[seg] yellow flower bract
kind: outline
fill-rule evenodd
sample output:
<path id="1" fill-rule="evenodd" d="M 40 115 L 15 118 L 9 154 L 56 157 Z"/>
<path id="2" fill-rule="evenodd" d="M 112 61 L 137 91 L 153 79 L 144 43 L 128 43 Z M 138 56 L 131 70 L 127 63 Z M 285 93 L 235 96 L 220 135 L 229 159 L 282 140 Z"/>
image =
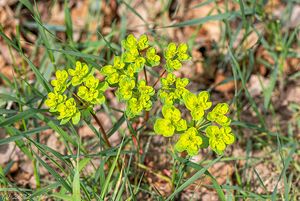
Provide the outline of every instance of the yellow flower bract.
<path id="1" fill-rule="evenodd" d="M 233 143 L 235 138 L 231 131 L 231 128 L 229 127 L 223 127 L 219 128 L 218 126 L 210 126 L 206 128 L 206 133 L 209 138 L 209 144 L 212 150 L 219 154 L 222 154 L 226 147 L 226 145 L 229 145 Z"/>
<path id="2" fill-rule="evenodd" d="M 175 130 L 178 131 L 183 131 L 187 129 L 187 124 L 186 120 L 182 119 L 181 116 L 181 112 L 176 108 L 172 105 L 164 105 L 162 109 L 162 113 L 164 118 L 158 118 L 155 123 L 154 126 L 154 131 L 158 134 L 162 135 L 166 137 L 169 137 L 174 135 Z"/>
<path id="3" fill-rule="evenodd" d="M 87 64 L 79 62 L 78 60 L 76 63 L 76 65 L 75 69 L 69 69 L 68 72 L 71 77 L 72 77 L 71 82 L 73 86 L 76 86 L 81 84 L 84 80 L 84 79 L 88 74 L 89 69 L 88 68 Z"/>
<path id="4" fill-rule="evenodd" d="M 198 134 L 198 132 L 196 128 L 194 127 L 190 127 L 189 129 L 180 136 L 178 141 L 175 145 L 175 149 L 180 152 L 187 151 L 187 153 L 191 156 L 193 156 L 197 154 L 199 150 L 202 143 L 202 139 Z"/>

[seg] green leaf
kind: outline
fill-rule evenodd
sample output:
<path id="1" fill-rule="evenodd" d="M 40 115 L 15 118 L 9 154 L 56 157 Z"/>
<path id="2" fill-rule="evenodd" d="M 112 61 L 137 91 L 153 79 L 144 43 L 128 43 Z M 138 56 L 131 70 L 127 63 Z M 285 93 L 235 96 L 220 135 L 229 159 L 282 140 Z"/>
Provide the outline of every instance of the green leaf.
<path id="1" fill-rule="evenodd" d="M 69 135 L 68 134 L 67 132 L 63 130 L 61 126 L 56 125 L 53 121 L 49 121 L 48 119 L 42 119 L 44 118 L 40 119 L 46 121 L 47 125 L 54 130 L 63 138 L 68 142 L 75 146 L 77 146 L 77 144 L 75 140 Z"/>
<path id="2" fill-rule="evenodd" d="M 86 109 L 85 109 L 82 111 L 81 112 L 83 120 L 87 122 L 91 122 L 91 118 L 90 109 L 88 108 Z"/>
<path id="3" fill-rule="evenodd" d="M 91 161 L 91 158 L 84 158 L 80 160 L 78 167 L 78 171 L 81 172 L 84 167 Z"/>
<path id="4" fill-rule="evenodd" d="M 13 96 L 8 94 L 0 93 L 0 99 L 6 101 L 12 101 L 20 104 L 25 105 L 25 102 L 24 102 L 17 97 Z"/>
<path id="5" fill-rule="evenodd" d="M 78 124 L 78 123 L 80 120 L 81 113 L 79 112 L 77 112 L 73 118 L 72 116 L 72 122 L 74 125 Z"/>
<path id="6" fill-rule="evenodd" d="M 108 133 L 108 137 L 112 136 L 122 125 L 125 121 L 125 116 L 124 113 L 114 125 Z"/>
<path id="7" fill-rule="evenodd" d="M 0 35 L 5 41 L 7 43 L 11 46 L 16 50 L 19 52 L 19 53 L 23 58 L 29 65 L 29 66 L 34 73 L 39 83 L 45 88 L 48 93 L 50 92 L 52 88 L 48 81 L 47 81 L 39 71 L 29 59 L 24 55 L 22 51 L 10 38 L 5 35 L 2 28 L 0 28 Z"/>
<path id="8" fill-rule="evenodd" d="M 16 144 L 20 149 L 29 159 L 33 160 L 33 156 L 32 156 L 31 152 L 26 145 L 23 140 L 16 140 L 15 142 Z M 16 136 L 20 135 L 20 131 L 15 128 L 16 127 L 10 126 L 6 126 L 4 127 L 7 132 L 10 136 Z M 0 121 L 4 119 L 1 116 L 0 115 Z"/>
<path id="9" fill-rule="evenodd" d="M 34 193 L 33 193 L 29 196 L 23 199 L 26 200 L 31 200 L 35 197 L 46 194 L 46 193 L 55 189 L 61 186 L 62 185 L 58 182 L 57 182 L 50 184 L 42 188 L 35 190 Z"/>
<path id="10" fill-rule="evenodd" d="M 101 194 L 101 199 L 104 200 L 105 196 L 106 196 L 108 187 L 110 182 L 111 182 L 111 178 L 115 168 L 118 162 L 118 161 L 122 147 L 123 147 L 124 139 L 123 139 L 118 150 L 117 155 L 115 158 L 115 159 L 112 165 L 111 166 L 111 167 L 105 181 Z"/>
<path id="11" fill-rule="evenodd" d="M 70 118 L 64 118 L 66 119 L 62 119 L 60 122 L 60 125 L 63 125 L 67 123 L 68 121 L 69 123 Z"/>
<path id="12" fill-rule="evenodd" d="M 72 43 L 73 41 L 73 32 L 72 19 L 70 13 L 70 9 L 68 3 L 68 2 L 69 1 L 65 0 L 64 5 L 65 22 L 66 26 L 66 30 L 67 36 L 70 42 Z"/>
<path id="13" fill-rule="evenodd" d="M 64 201 L 73 201 L 73 197 L 69 195 L 62 193 L 53 193 L 49 195 L 56 198 L 57 198 Z"/>
<path id="14" fill-rule="evenodd" d="M 122 3 L 132 12 L 139 18 L 147 25 L 149 23 L 138 13 L 140 12 L 138 12 L 130 5 L 124 1 L 122 0 L 119 1 Z"/>
<path id="15" fill-rule="evenodd" d="M 31 13 L 34 13 L 34 9 L 30 1 L 28 0 L 20 0 L 21 3 L 25 5 L 26 9 L 27 7 L 28 9 Z"/>
<path id="16" fill-rule="evenodd" d="M 208 148 L 209 144 L 209 138 L 207 136 L 200 134 L 200 135 L 202 139 L 202 143 L 200 147 L 201 148 Z"/>
<path id="17" fill-rule="evenodd" d="M 34 155 L 35 155 L 37 160 L 42 164 L 40 165 L 43 165 L 52 176 L 62 185 L 65 189 L 71 193 L 72 191 L 72 189 L 65 179 L 59 175 L 57 171 L 56 171 L 43 160 L 33 151 L 32 151 Z"/>
<path id="18" fill-rule="evenodd" d="M 220 199 L 220 200 L 224 201 L 226 200 L 225 197 L 224 193 L 221 186 L 218 183 L 214 176 L 212 175 L 211 174 L 207 169 L 205 172 L 206 175 L 210 177 L 215 190 L 216 190 L 217 193 Z M 190 167 L 198 171 L 202 170 L 205 167 L 202 167 L 202 166 L 198 164 L 179 157 L 176 157 L 176 159 L 182 163 L 186 164 L 186 166 Z"/>
<path id="19" fill-rule="evenodd" d="M 13 116 L 0 121 L 0 127 L 2 127 L 10 125 L 15 123 L 19 121 L 20 120 L 24 120 L 29 118 L 35 115 L 41 110 L 35 109 L 30 109 L 22 112 L 19 112 L 19 113 Z"/>
<path id="20" fill-rule="evenodd" d="M 210 167 L 216 163 L 220 160 L 222 156 L 219 156 L 219 157 L 212 161 L 205 167 L 200 170 L 196 173 L 190 178 L 187 180 L 171 194 L 166 200 L 167 201 L 171 200 L 178 194 L 186 188 L 192 184 L 204 174 L 208 169 Z"/>
<path id="21" fill-rule="evenodd" d="M 74 201 L 81 201 L 80 190 L 80 177 L 78 168 L 76 168 L 75 173 L 73 179 L 73 183 L 72 188 L 73 192 L 72 196 Z"/>
<path id="22" fill-rule="evenodd" d="M 41 127 L 35 128 L 31 130 L 23 132 L 24 133 L 20 132 L 20 134 L 11 136 L 12 137 L 3 138 L 5 139 L 0 139 L 0 145 L 5 144 L 19 140 L 23 138 L 28 137 L 34 134 L 39 133 L 45 130 L 50 128 L 47 126 L 43 126 Z"/>
<path id="23" fill-rule="evenodd" d="M 208 0 L 203 2 L 202 2 L 192 7 L 192 9 L 198 8 L 211 3 L 216 1 L 214 0 Z"/>
<path id="24" fill-rule="evenodd" d="M 230 47 L 229 49 L 228 47 L 228 52 L 231 59 L 232 67 L 234 78 L 234 80 L 238 80 L 240 78 L 242 85 L 242 86 L 249 101 L 257 116 L 258 117 L 261 124 L 261 125 L 265 127 L 265 122 L 264 118 L 259 111 L 258 107 L 256 103 L 248 90 L 247 86 L 246 85 L 246 81 L 241 71 L 240 65 L 239 64 L 234 55 L 232 51 L 232 47 Z M 236 83 L 235 86 L 237 87 Z M 237 94 L 234 95 L 237 96 Z"/>
<path id="25" fill-rule="evenodd" d="M 264 96 L 264 108 L 267 109 L 268 109 L 272 95 L 272 93 L 276 85 L 277 78 L 278 74 L 278 65 L 276 64 L 274 69 L 273 70 L 271 74 L 269 85 L 267 88 L 268 89 L 263 90 Z"/>

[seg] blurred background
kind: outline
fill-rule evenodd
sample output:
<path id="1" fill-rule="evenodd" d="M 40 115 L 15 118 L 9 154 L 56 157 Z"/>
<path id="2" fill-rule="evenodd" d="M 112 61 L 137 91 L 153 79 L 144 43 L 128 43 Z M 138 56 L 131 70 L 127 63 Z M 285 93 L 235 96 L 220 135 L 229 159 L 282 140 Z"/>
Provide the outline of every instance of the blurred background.
<path id="1" fill-rule="evenodd" d="M 50 80 L 55 69 L 69 68 L 76 59 L 84 60 L 98 69 L 110 62 L 114 53 L 121 51 L 120 43 L 130 32 L 137 36 L 146 33 L 158 49 L 163 50 L 170 41 L 188 43 L 192 59 L 176 74 L 192 80 L 188 88 L 195 92 L 209 89 L 215 102 L 225 101 L 231 104 L 234 131 L 236 135 L 236 143 L 228 148 L 223 158 L 209 169 L 211 173 L 233 199 L 247 199 L 251 200 L 270 199 L 275 195 L 278 200 L 300 200 L 300 154 L 299 149 L 300 129 L 300 2 L 296 0 L 245 0 L 241 1 L 229 0 L 90 0 L 51 1 L 0 0 L 0 22 L 1 26 L 0 47 L 0 93 L 21 96 L 25 102 L 38 97 L 37 92 L 28 86 L 33 86 L 40 89 L 31 65 L 36 66 L 46 79 Z M 138 196 L 150 200 L 156 199 L 150 192 L 164 196 L 169 195 L 172 189 L 165 177 L 171 177 L 172 159 L 167 152 L 171 145 L 168 140 L 154 135 L 150 128 L 140 135 L 142 146 L 146 147 L 144 166 L 137 167 L 138 174 L 143 175 L 142 184 L 149 192 L 139 191 Z M 5 175 L 14 186 L 31 189 L 37 188 L 31 161 L 13 141 L 7 144 L 0 144 L 0 165 L 6 170 Z M 209 179 L 204 176 L 184 190 L 178 200 L 219 200 L 212 186 Z M 41 131 L 40 142 L 61 153 L 65 152 L 65 148 L 59 136 L 50 129 Z M 88 126 L 84 125 L 78 129 L 82 140 L 93 150 L 95 135 Z M 2 95 L 0 101 L 1 108 L 21 111 L 18 101 Z M 204 150 L 192 161 L 205 165 L 216 156 L 208 150 Z M 104 123 L 108 130 L 117 121 L 109 116 L 109 109 L 103 108 L 98 114 Z M 115 101 L 113 91 L 107 91 L 108 101 L 112 107 L 119 107 Z M 41 166 L 40 175 L 44 180 L 51 179 L 51 174 Z M 117 145 L 121 139 L 117 133 L 110 138 Z M 9 136 L 4 128 L 0 128 L 0 139 Z M 159 73 L 159 69 L 153 69 L 153 81 Z M 22 127 L 22 123 L 14 124 L 17 129 Z M 32 63 L 28 62 L 21 54 L 24 54 Z M 93 171 L 86 169 L 86 175 Z M 96 158 L 93 164 L 99 164 Z"/>

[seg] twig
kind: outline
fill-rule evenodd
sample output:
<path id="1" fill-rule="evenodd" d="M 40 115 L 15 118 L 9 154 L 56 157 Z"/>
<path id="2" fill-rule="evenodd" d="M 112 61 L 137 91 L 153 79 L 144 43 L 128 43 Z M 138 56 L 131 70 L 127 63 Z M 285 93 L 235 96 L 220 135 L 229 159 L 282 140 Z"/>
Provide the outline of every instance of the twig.
<path id="1" fill-rule="evenodd" d="M 144 73 L 146 84 L 147 86 L 148 84 L 148 79 L 146 69 L 144 66 Z"/>
<path id="2" fill-rule="evenodd" d="M 91 112 L 92 115 L 96 122 L 99 126 L 99 129 L 102 134 L 102 135 L 107 146 L 110 148 L 112 147 L 108 139 L 107 133 L 105 131 L 104 127 L 103 127 L 101 122 L 97 116 Z M 122 169 L 120 165 L 119 160 L 117 162 L 117 167 L 120 173 L 122 170 Z"/>
<path id="3" fill-rule="evenodd" d="M 91 112 L 92 115 L 99 127 L 99 129 L 102 134 L 104 140 L 107 146 L 110 148 L 112 147 L 108 139 L 107 134 L 105 131 L 105 130 L 101 122 L 97 116 L 95 114 Z"/>
<path id="4" fill-rule="evenodd" d="M 159 81 L 161 79 L 159 78 L 163 78 L 162 77 L 166 72 L 166 71 L 165 69 L 162 73 L 153 85 L 152 87 L 155 87 Z"/>

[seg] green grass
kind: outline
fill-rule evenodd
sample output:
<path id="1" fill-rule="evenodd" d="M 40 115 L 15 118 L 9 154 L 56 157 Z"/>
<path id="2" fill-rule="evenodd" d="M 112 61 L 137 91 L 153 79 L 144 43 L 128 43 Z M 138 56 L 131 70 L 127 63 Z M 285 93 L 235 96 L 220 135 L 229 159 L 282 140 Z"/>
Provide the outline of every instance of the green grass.
<path id="1" fill-rule="evenodd" d="M 212 5 L 212 10 L 218 13 L 199 18 L 169 24 L 163 21 L 146 22 L 129 0 L 117 2 L 141 21 L 147 29 L 147 33 L 159 39 L 156 45 L 163 48 L 169 40 L 167 29 L 181 29 L 185 27 L 195 27 L 194 37 L 184 39 L 191 45 L 190 49 L 199 48 L 195 41 L 198 30 L 206 23 L 213 21 L 221 21 L 221 39 L 215 43 L 214 50 L 226 49 L 218 54 L 220 60 L 214 65 L 231 73 L 227 81 L 234 80 L 235 86 L 233 99 L 225 101 L 231 103 L 233 123 L 237 141 L 232 149 L 240 147 L 245 155 L 239 157 L 226 154 L 218 157 L 211 152 L 204 156 L 204 160 L 196 163 L 167 151 L 161 156 L 170 159 L 164 168 L 172 172 L 171 176 L 162 175 L 160 168 L 147 167 L 141 168 L 147 156 L 152 155 L 151 150 L 153 139 L 153 131 L 144 127 L 135 130 L 122 112 L 106 104 L 98 111 L 107 113 L 113 125 L 108 131 L 109 138 L 118 131 L 122 142 L 112 148 L 106 148 L 100 132 L 88 121 L 81 121 L 81 126 L 87 126 L 95 133 L 94 137 L 84 140 L 80 137 L 78 128 L 70 124 L 63 126 L 45 109 L 44 104 L 47 94 L 52 88 L 50 81 L 54 71 L 72 65 L 78 59 L 98 69 L 111 61 L 111 55 L 121 53 L 120 42 L 131 30 L 127 30 L 128 19 L 123 16 L 112 24 L 110 35 L 103 35 L 101 28 L 87 33 L 86 40 L 78 42 L 74 40 L 74 29 L 68 1 L 64 3 L 65 26 L 52 25 L 42 21 L 36 5 L 27 0 L 22 0 L 17 4 L 20 9 L 28 9 L 32 18 L 15 28 L 17 37 L 5 36 L 4 29 L 0 29 L 1 38 L 11 51 L 16 51 L 17 55 L 11 54 L 12 60 L 21 59 L 23 66 L 11 65 L 15 72 L 13 81 L 0 73 L 0 78 L 4 82 L 0 86 L 6 89 L 0 92 L 0 128 L 4 129 L 9 136 L 0 140 L 0 146 L 13 142 L 32 163 L 36 188 L 32 189 L 19 185 L 16 181 L 12 182 L 8 177 L 9 171 L 14 161 L 0 167 L 0 200 L 10 200 L 11 196 L 18 195 L 25 200 L 42 200 L 47 197 L 57 200 L 139 200 L 143 198 L 151 200 L 177 200 L 194 185 L 199 185 L 204 178 L 208 178 L 211 183 L 203 185 L 214 192 L 219 200 L 299 200 L 300 192 L 298 188 L 300 166 L 299 155 L 299 143 L 296 137 L 300 128 L 300 108 L 299 103 L 288 105 L 293 109 L 289 112 L 294 116 L 294 122 L 289 122 L 287 127 L 282 127 L 282 122 L 278 118 L 280 114 L 272 97 L 289 85 L 287 80 L 299 80 L 299 73 L 289 75 L 284 70 L 284 61 L 293 58 L 300 58 L 299 52 L 294 51 L 299 44 L 299 26 L 292 29 L 285 28 L 296 1 L 284 1 L 285 8 L 281 19 L 276 20 L 272 13 L 266 13 L 264 1 L 244 0 L 234 1 L 238 6 L 238 10 L 230 10 L 228 6 L 231 1 L 225 1 L 223 10 L 215 0 L 205 1 L 195 6 L 191 10 L 207 5 Z M 262 65 L 270 72 L 268 76 L 270 81 L 259 98 L 252 96 L 248 89 L 248 83 L 258 65 Z M 42 133 L 50 129 L 56 133 L 58 139 L 66 149 L 66 153 L 60 153 L 40 141 Z M 226 183 L 218 183 L 218 178 L 208 169 L 219 163 L 228 164 L 234 168 L 234 174 L 226 179 Z M 272 165 L 277 179 L 272 190 L 267 189 L 268 181 L 257 169 L 257 164 Z M 242 41 L 246 41 L 251 33 L 257 33 L 258 39 L 254 46 L 248 49 L 234 46 L 234 43 L 242 32 Z M 30 52 L 24 51 L 20 35 L 37 33 L 37 40 L 30 45 L 34 51 Z M 159 178 L 169 183 L 173 190 L 166 195 L 146 177 Z M 274 64 L 269 63 L 255 53 L 258 47 L 263 47 L 273 60 Z M 101 12 L 90 12 L 88 19 L 101 19 L 105 17 Z M 168 13 L 170 2 L 161 0 L 162 8 L 162 16 Z M 255 175 L 257 185 L 263 189 L 260 193 L 253 189 L 254 181 L 249 179 L 248 175 Z M 202 61 L 204 68 L 210 68 L 209 58 Z M 243 120 L 245 114 L 253 114 L 252 121 Z M 263 34 L 257 30 L 256 23 L 261 24 L 264 30 Z M 34 74 L 34 79 L 23 73 L 21 69 Z M 142 141 L 137 148 L 133 140 L 135 138 Z M 48 177 L 44 177 L 41 173 L 42 168 L 47 171 Z M 149 70 L 150 75 L 158 77 L 159 73 Z M 59 37 L 56 32 L 64 32 L 65 39 Z M 90 1 L 89 7 L 95 6 L 98 1 Z M 97 41 L 90 40 L 93 34 L 99 37 Z M 6 109 L 6 104 L 14 104 L 12 108 Z M 253 153 L 263 153 L 263 156 L 256 157 Z M 200 195 L 195 193 L 192 198 L 196 200 Z M 119 119 L 111 114 L 121 113 Z M 165 146 L 170 146 L 165 138 Z M 133 134 L 128 136 L 127 129 Z M 139 154 L 139 148 L 145 152 Z M 278 187 L 283 183 L 283 190 Z M 53 1 L 52 6 L 59 2 Z M 89 165 L 90 172 L 86 170 Z M 100 161 L 99 165 L 94 163 Z"/>

